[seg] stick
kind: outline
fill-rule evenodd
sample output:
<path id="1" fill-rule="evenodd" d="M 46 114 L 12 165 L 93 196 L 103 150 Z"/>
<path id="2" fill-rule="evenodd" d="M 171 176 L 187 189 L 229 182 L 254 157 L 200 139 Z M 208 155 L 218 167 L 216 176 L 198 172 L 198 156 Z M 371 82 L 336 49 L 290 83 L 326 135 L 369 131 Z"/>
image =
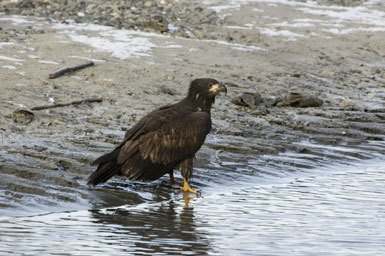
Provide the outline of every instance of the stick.
<path id="1" fill-rule="evenodd" d="M 219 156 L 219 154 L 223 152 L 223 150 L 217 150 L 215 153 L 215 157 L 218 164 L 221 166 L 223 165 L 221 160 Z"/>
<path id="2" fill-rule="evenodd" d="M 50 79 L 56 78 L 65 74 L 66 73 L 71 72 L 88 67 L 94 65 L 94 63 L 93 61 L 89 61 L 85 63 L 84 63 L 69 67 L 66 67 L 58 70 L 48 75 Z"/>
<path id="3" fill-rule="evenodd" d="M 54 108 L 67 106 L 72 105 L 77 105 L 85 103 L 100 102 L 104 99 L 100 98 L 92 98 L 90 99 L 86 99 L 74 101 L 68 103 L 64 103 L 52 105 L 47 105 L 39 106 L 31 108 L 31 110 L 42 110 Z"/>

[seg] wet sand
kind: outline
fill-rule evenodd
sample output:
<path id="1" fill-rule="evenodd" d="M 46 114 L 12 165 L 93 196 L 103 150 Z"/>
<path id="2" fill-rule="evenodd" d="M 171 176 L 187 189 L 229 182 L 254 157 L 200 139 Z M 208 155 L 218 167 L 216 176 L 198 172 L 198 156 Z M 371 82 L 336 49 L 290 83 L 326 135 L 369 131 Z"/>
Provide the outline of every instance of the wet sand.
<path id="1" fill-rule="evenodd" d="M 270 161 L 288 168 L 302 167 L 310 169 L 331 161 L 348 162 L 354 159 L 367 159 L 385 151 L 375 143 L 383 141 L 385 132 L 385 82 L 384 7 L 381 3 L 375 4 L 367 3 L 360 7 L 331 7 L 291 1 L 264 1 L 241 4 L 237 1 L 222 2 L 205 1 L 203 8 L 217 11 L 219 21 L 215 27 L 204 28 L 209 39 L 188 38 L 167 33 L 127 30 L 92 24 L 60 23 L 54 19 L 1 14 L 0 47 L 0 74 L 2 78 L 0 99 L 1 149 L 0 167 L 1 207 L 2 215 L 30 215 L 57 211 L 86 209 L 140 202 L 164 192 L 173 193 L 177 189 L 167 186 L 167 178 L 148 184 L 131 182 L 118 178 L 105 185 L 93 189 L 86 186 L 86 178 L 94 169 L 88 165 L 98 156 L 109 151 L 120 142 L 126 128 L 131 126 L 150 110 L 165 104 L 175 102 L 183 98 L 191 80 L 198 77 L 213 77 L 227 84 L 229 92 L 227 97 L 219 97 L 212 112 L 214 128 L 198 156 L 196 165 L 198 170 L 192 184 L 202 190 L 202 196 L 213 180 L 205 180 L 205 170 L 213 169 L 226 180 L 228 168 L 237 174 L 250 167 L 246 160 L 250 158 L 272 157 Z M 103 97 L 103 102 L 36 111 L 31 122 L 15 119 L 12 112 L 21 107 L 30 108 L 42 105 Z M 291 92 L 317 96 L 324 102 L 321 107 L 301 108 L 271 105 L 278 98 Z M 49 74 L 58 69 L 87 61 L 92 59 L 96 65 L 55 79 L 48 79 Z M 245 92 L 259 93 L 264 102 L 251 108 L 233 104 L 232 99 Z M 311 164 L 302 164 L 290 159 L 282 160 L 279 156 L 282 152 L 309 156 L 315 161 Z M 216 150 L 224 150 L 220 155 L 222 162 L 240 156 L 246 162 L 221 168 L 215 161 Z M 263 171 L 263 162 L 250 165 Z"/>

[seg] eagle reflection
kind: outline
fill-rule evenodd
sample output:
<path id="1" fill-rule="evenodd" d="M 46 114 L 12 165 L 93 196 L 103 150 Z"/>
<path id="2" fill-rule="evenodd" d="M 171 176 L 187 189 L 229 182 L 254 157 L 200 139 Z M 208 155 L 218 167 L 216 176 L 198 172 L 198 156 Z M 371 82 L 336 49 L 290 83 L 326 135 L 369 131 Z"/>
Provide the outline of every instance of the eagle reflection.
<path id="1" fill-rule="evenodd" d="M 209 241 L 206 234 L 198 231 L 192 202 L 193 198 L 187 193 L 183 193 L 183 200 L 172 199 L 170 194 L 166 201 L 163 193 L 162 200 L 153 200 L 139 204 L 108 209 L 98 210 L 92 210 L 91 213 L 96 223 L 104 224 L 100 228 L 102 232 L 108 231 L 114 234 L 114 240 L 119 239 L 127 245 L 127 252 L 152 255 L 155 253 L 163 253 L 167 255 L 180 255 L 184 252 L 188 252 L 195 255 L 207 255 L 209 248 Z"/>

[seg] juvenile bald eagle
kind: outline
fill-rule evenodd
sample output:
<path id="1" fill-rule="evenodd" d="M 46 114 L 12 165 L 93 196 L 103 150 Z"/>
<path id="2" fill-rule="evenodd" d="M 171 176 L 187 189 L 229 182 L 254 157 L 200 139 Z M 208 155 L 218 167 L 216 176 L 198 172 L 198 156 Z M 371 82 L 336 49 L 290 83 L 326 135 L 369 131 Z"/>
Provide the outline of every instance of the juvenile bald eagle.
<path id="1" fill-rule="evenodd" d="M 112 177 L 116 175 L 125 175 L 131 180 L 152 181 L 157 179 L 168 173 L 170 176 L 170 183 L 177 183 L 173 176 L 173 169 L 179 169 L 184 179 L 182 190 L 197 193 L 197 191 L 192 189 L 188 183 L 188 179 L 191 178 L 193 170 L 193 160 L 195 153 L 199 150 L 211 128 L 211 116 L 210 111 L 216 95 L 220 92 L 227 92 L 227 88 L 214 79 L 206 78 L 202 78 L 193 80 L 190 85 L 187 97 L 177 103 L 164 106 L 149 113 L 145 116 L 135 125 L 126 132 L 123 142 L 111 152 L 100 157 L 94 161 L 92 165 L 98 165 L 96 171 L 89 176 L 88 185 L 96 185 L 105 182 Z"/>

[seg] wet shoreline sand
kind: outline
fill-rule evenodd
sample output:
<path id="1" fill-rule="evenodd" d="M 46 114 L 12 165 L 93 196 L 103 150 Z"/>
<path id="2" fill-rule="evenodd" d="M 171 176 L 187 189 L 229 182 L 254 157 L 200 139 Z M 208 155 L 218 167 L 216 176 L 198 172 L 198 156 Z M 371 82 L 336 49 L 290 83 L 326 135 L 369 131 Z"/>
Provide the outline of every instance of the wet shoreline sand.
<path id="1" fill-rule="evenodd" d="M 170 211 L 179 216 L 184 204 L 183 197 L 176 188 L 168 185 L 168 176 L 152 183 L 131 182 L 117 177 L 105 185 L 92 188 L 86 187 L 86 177 L 95 169 L 88 165 L 98 156 L 110 150 L 121 141 L 125 130 L 154 108 L 177 101 L 184 97 L 189 83 L 195 77 L 213 77 L 228 85 L 228 97 L 218 97 L 212 112 L 213 129 L 201 151 L 197 155 L 195 175 L 191 184 L 202 191 L 201 197 L 193 200 L 189 205 L 204 215 L 200 206 L 222 199 L 226 207 L 233 205 L 228 194 L 256 190 L 251 184 L 271 184 L 288 179 L 292 182 L 302 179 L 303 173 L 315 176 L 337 166 L 355 164 L 384 156 L 385 114 L 385 48 L 384 43 L 385 5 L 371 1 L 356 7 L 319 5 L 310 1 L 265 1 L 257 2 L 220 1 L 193 2 L 187 9 L 195 10 L 195 4 L 205 9 L 199 13 L 208 14 L 216 10 L 215 19 L 199 29 L 198 22 L 188 26 L 188 18 L 177 23 L 168 17 L 169 24 L 186 28 L 179 33 L 162 33 L 146 26 L 129 30 L 88 23 L 79 24 L 74 21 L 0 13 L 0 74 L 1 78 L 0 115 L 0 214 L 9 221 L 15 216 L 32 216 L 57 212 L 102 211 L 99 218 L 110 222 L 103 212 L 118 207 L 159 208 L 160 215 Z M 34 111 L 33 121 L 15 118 L 14 111 L 21 107 L 30 108 L 43 105 L 100 97 L 104 100 L 99 102 L 38 111 Z M 301 108 L 274 103 L 293 92 L 314 96 L 322 100 L 323 104 L 317 107 Z M 96 65 L 50 80 L 47 75 L 58 69 L 81 63 L 92 59 Z M 222 165 L 218 164 L 215 155 L 218 150 Z M 202 244 L 202 251 L 207 251 L 208 240 Z M 198 215 L 187 210 L 187 216 Z"/>

